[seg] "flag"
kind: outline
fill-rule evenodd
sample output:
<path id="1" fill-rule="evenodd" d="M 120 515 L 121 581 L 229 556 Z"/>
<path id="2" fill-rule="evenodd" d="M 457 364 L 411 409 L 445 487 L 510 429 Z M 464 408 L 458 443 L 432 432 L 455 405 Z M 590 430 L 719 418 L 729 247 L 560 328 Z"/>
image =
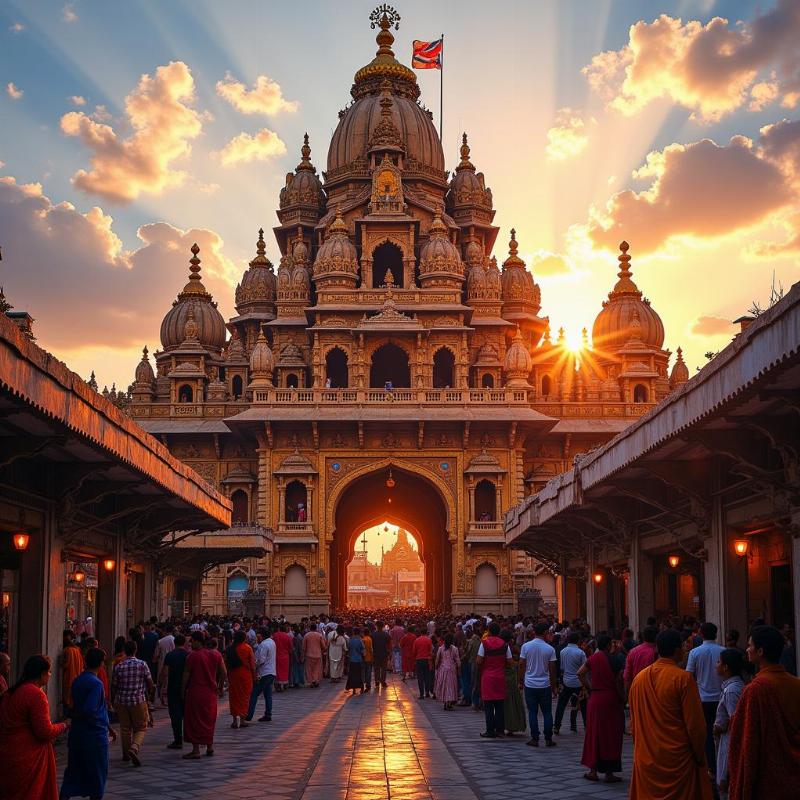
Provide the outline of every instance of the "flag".
<path id="1" fill-rule="evenodd" d="M 442 69 L 443 39 L 441 38 L 430 42 L 417 40 L 413 40 L 412 67 L 416 69 Z"/>

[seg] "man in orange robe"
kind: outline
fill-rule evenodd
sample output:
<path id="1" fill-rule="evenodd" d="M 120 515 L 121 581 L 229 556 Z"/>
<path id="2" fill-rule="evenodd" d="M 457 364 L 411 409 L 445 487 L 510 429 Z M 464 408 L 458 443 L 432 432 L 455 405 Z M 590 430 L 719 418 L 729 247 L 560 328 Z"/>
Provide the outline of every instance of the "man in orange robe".
<path id="1" fill-rule="evenodd" d="M 729 766 L 729 800 L 757 800 L 763 798 L 770 800 L 794 800 L 800 792 L 800 679 L 794 677 L 779 663 L 785 644 L 783 635 L 772 626 L 756 626 L 751 633 L 747 652 L 749 660 L 759 668 L 756 677 L 744 689 L 730 725 L 728 762 Z"/>
<path id="2" fill-rule="evenodd" d="M 66 629 L 63 633 L 62 681 L 62 700 L 66 717 L 67 711 L 72 705 L 71 689 L 73 681 L 83 672 L 84 662 L 82 653 L 75 643 L 75 635 L 72 630 Z"/>
<path id="3" fill-rule="evenodd" d="M 683 658 L 681 637 L 679 631 L 667 630 L 659 634 L 656 641 L 659 659 L 636 676 L 630 689 L 631 728 L 634 744 L 633 772 L 629 800 L 712 800 L 711 784 L 707 771 L 705 755 L 706 726 L 698 689 L 692 675 L 677 665 Z"/>

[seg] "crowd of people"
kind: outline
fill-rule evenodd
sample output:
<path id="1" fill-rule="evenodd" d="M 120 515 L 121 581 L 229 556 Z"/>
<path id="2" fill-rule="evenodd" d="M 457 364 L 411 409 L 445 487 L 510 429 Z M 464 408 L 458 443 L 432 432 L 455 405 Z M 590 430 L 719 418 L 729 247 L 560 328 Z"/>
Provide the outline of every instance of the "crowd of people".
<path id="1" fill-rule="evenodd" d="M 358 696 L 387 688 L 389 672 L 417 689 L 420 702 L 433 697 L 447 713 L 461 707 L 484 713 L 483 739 L 496 739 L 528 732 L 527 746 L 556 747 L 568 711 L 570 732 L 577 732 L 579 716 L 585 732 L 581 759 L 586 781 L 620 782 L 624 735 L 633 735 L 633 767 L 629 796 L 638 800 L 691 800 L 716 797 L 744 800 L 794 798 L 800 790 L 800 693 L 791 630 L 779 631 L 757 620 L 748 635 L 746 651 L 739 647 L 739 632 L 729 630 L 721 646 L 716 625 L 687 619 L 649 620 L 637 637 L 632 630 L 592 632 L 585 621 L 475 614 L 461 616 L 407 608 L 349 611 L 305 618 L 293 624 L 284 619 L 195 616 L 190 619 L 151 619 L 133 627 L 106 652 L 88 630 L 66 630 L 58 664 L 61 704 L 54 724 L 44 689 L 51 677 L 52 661 L 45 655 L 30 656 L 16 682 L 9 686 L 10 659 L 0 652 L 0 753 L 4 754 L 0 800 L 50 800 L 81 796 L 103 798 L 111 743 L 119 737 L 122 760 L 138 768 L 146 761 L 145 742 L 157 703 L 167 708 L 174 740 L 167 746 L 189 761 L 214 756 L 214 736 L 220 699 L 227 692 L 231 729 L 243 729 L 255 722 L 273 721 L 273 693 L 344 682 L 344 691 Z M 67 765 L 59 788 L 52 742 L 67 732 Z"/>

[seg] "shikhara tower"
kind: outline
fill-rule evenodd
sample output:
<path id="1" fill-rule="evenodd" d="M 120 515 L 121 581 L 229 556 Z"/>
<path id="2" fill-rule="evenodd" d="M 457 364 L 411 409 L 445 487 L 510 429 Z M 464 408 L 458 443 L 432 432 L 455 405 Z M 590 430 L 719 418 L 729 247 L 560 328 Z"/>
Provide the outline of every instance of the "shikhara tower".
<path id="1" fill-rule="evenodd" d="M 235 521 L 273 530 L 272 554 L 215 569 L 203 586 L 202 597 L 187 583 L 175 582 L 174 594 L 198 609 L 227 612 L 229 581 L 247 580 L 251 596 L 273 613 L 301 616 L 344 604 L 347 566 L 361 530 L 386 520 L 412 531 L 421 546 L 428 603 L 463 610 L 511 611 L 522 599 L 554 603 L 556 587 L 547 566 L 504 547 L 503 512 L 570 465 L 574 456 L 607 440 L 689 377 L 680 358 L 669 378 L 662 321 L 633 282 L 627 243 L 621 245 L 619 278 L 592 327 L 594 344 L 576 357 L 550 332 L 538 284 L 520 257 L 514 229 L 501 265 L 492 254 L 498 233 L 492 193 L 474 163 L 466 133 L 452 175 L 445 170 L 445 155 L 430 113 L 422 104 L 415 74 L 393 55 L 392 11 L 378 16 L 377 55 L 355 74 L 350 103 L 342 110 L 328 150 L 327 170 L 318 173 L 306 135 L 298 164 L 281 191 L 274 234 L 282 254 L 277 271 L 267 258 L 263 231 L 259 231 L 255 254 L 236 289 L 236 315 L 225 323 L 201 280 L 201 254 L 193 247 L 189 280 L 164 318 L 154 372 L 146 351 L 136 371 L 129 410 L 132 416 L 233 501 Z"/>

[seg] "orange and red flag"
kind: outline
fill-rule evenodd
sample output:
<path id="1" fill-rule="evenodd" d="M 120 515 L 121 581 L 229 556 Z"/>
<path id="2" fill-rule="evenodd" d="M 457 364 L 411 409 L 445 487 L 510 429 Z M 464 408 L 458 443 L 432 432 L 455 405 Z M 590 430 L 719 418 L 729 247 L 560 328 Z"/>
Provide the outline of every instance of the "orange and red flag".
<path id="1" fill-rule="evenodd" d="M 416 69 L 442 69 L 443 41 L 443 37 L 433 41 L 426 41 L 414 40 L 412 45 L 413 49 L 412 54 L 412 67 Z"/>

